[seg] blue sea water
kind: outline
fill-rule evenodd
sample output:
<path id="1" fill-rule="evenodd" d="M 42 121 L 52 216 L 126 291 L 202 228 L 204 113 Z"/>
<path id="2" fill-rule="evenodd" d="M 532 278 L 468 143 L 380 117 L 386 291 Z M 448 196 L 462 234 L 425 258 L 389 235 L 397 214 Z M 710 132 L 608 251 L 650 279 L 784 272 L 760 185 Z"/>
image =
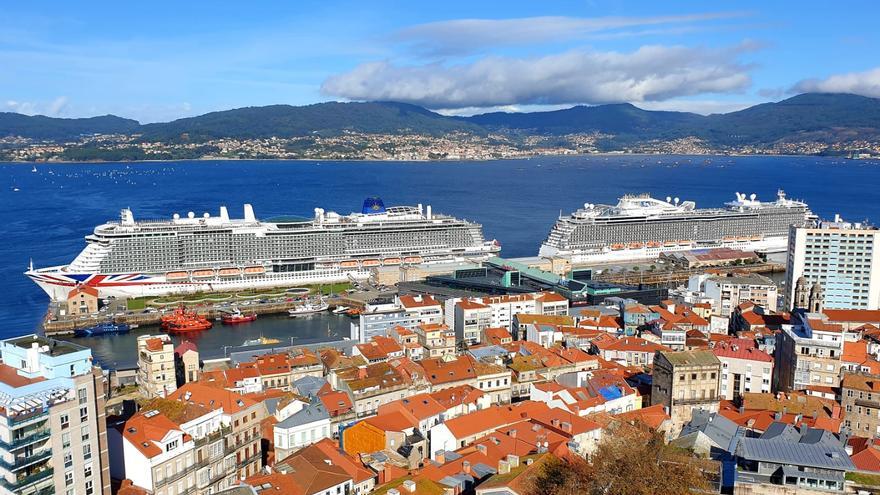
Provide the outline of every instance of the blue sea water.
<path id="1" fill-rule="evenodd" d="M 534 256 L 560 211 L 567 213 L 585 203 L 614 202 L 621 194 L 643 192 L 695 201 L 698 206 L 717 206 L 732 199 L 734 192 L 756 193 L 760 199 L 773 199 L 778 188 L 784 188 L 790 197 L 806 200 L 817 214 L 826 218 L 838 213 L 853 221 L 880 219 L 880 162 L 808 157 L 577 156 L 472 162 L 195 161 L 143 163 L 37 164 L 35 173 L 29 164 L 0 164 L 0 228 L 4 233 L 0 249 L 0 278 L 5 296 L 0 301 L 0 338 L 34 331 L 45 312 L 48 297 L 22 274 L 31 259 L 37 267 L 69 263 L 84 246 L 83 238 L 100 222 L 117 218 L 120 208 L 131 207 L 136 218 L 169 218 L 173 212 L 217 213 L 220 205 L 228 205 L 231 216 L 242 216 L 242 203 L 252 203 L 259 219 L 280 214 L 312 216 L 315 206 L 344 213 L 359 210 L 364 197 L 380 195 L 387 205 L 423 203 L 433 205 L 434 210 L 483 223 L 486 238 L 502 241 L 504 257 Z"/>

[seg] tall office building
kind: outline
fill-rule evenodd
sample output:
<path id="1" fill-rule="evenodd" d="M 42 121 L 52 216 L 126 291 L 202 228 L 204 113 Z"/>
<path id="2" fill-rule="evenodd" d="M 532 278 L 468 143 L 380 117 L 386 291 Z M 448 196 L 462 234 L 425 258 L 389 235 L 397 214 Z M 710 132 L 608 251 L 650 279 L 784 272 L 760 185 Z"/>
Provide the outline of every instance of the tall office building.
<path id="1" fill-rule="evenodd" d="M 0 341 L 0 468 L 0 492 L 25 495 L 51 493 L 69 495 L 111 494 L 106 429 L 104 381 L 102 370 L 93 366 L 90 349 L 78 345 L 34 335 L 28 335 Z"/>
<path id="2" fill-rule="evenodd" d="M 816 312 L 824 308 L 835 309 L 880 309 L 880 237 L 880 230 L 862 224 L 843 222 L 838 215 L 833 222 L 823 222 L 811 227 L 791 227 L 789 237 L 786 295 L 786 303 L 789 308 L 796 306 Z"/>

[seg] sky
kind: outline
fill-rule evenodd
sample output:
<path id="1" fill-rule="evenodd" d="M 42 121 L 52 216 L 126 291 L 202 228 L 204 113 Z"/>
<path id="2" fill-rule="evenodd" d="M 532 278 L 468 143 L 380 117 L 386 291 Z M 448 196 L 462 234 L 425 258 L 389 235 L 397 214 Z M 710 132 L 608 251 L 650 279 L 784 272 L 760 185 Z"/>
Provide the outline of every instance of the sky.
<path id="1" fill-rule="evenodd" d="M 0 110 L 65 118 L 112 114 L 148 122 L 166 121 L 231 108 L 276 104 L 306 105 L 325 101 L 396 100 L 420 105 L 445 114 L 471 114 L 497 110 L 524 111 L 624 102 L 650 109 L 721 113 L 810 91 L 845 92 L 880 98 L 880 2 L 853 1 L 838 5 L 819 1 L 658 2 L 586 1 L 328 1 L 176 2 L 153 0 L 149 2 L 7 2 L 0 12 Z"/>

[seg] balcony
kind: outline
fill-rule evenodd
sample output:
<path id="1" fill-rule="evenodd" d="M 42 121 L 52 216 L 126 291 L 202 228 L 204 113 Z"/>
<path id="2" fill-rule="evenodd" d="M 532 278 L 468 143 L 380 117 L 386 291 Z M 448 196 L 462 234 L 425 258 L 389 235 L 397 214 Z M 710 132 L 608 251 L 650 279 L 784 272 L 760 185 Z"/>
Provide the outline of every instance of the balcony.
<path id="1" fill-rule="evenodd" d="M 13 416 L 11 415 L 6 418 L 10 428 L 18 428 L 37 423 L 38 422 L 47 420 L 49 415 L 48 408 L 39 408 L 26 413 L 21 413 Z"/>
<path id="2" fill-rule="evenodd" d="M 0 480 L 0 485 L 12 492 L 21 492 L 33 485 L 52 477 L 54 472 L 52 468 L 47 468 L 33 474 L 19 478 L 14 482 L 10 482 L 5 479 Z M 48 487 L 54 490 L 54 486 L 51 485 Z M 43 489 L 36 493 L 42 493 Z"/>
<path id="3" fill-rule="evenodd" d="M 260 460 L 262 456 L 262 452 L 259 451 L 247 458 L 242 460 L 238 465 L 240 467 L 244 467 L 255 461 Z"/>
<path id="4" fill-rule="evenodd" d="M 4 459 L 0 459 L 0 467 L 1 467 L 11 472 L 14 472 L 50 459 L 52 455 L 52 452 L 49 448 L 41 452 L 27 456 L 22 456 L 18 457 L 11 463 Z"/>
<path id="5" fill-rule="evenodd" d="M 211 443 L 221 438 L 223 438 L 227 435 L 231 433 L 232 429 L 230 426 L 222 426 L 221 428 L 211 433 L 200 438 L 194 440 L 195 446 L 198 447 Z"/>
<path id="6" fill-rule="evenodd" d="M 47 428 L 38 428 L 40 429 L 33 430 L 25 435 L 15 439 L 10 443 L 0 441 L 0 449 L 4 450 L 11 453 L 13 451 L 23 447 L 43 441 L 51 437 L 51 431 Z"/>

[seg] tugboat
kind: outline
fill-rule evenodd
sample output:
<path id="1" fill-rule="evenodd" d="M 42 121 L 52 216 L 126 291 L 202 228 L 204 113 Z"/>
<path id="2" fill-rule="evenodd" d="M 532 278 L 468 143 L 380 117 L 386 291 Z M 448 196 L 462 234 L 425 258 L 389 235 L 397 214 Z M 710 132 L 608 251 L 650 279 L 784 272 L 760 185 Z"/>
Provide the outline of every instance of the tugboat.
<path id="1" fill-rule="evenodd" d="M 128 333 L 131 327 L 126 324 L 118 324 L 108 321 L 91 327 L 74 330 L 74 337 L 83 337 L 96 336 L 108 334 L 123 334 Z"/>
<path id="2" fill-rule="evenodd" d="M 170 315 L 162 316 L 162 329 L 170 333 L 185 333 L 202 331 L 210 329 L 213 325 L 210 321 L 194 312 L 187 312 L 184 306 L 180 306 Z"/>
<path id="3" fill-rule="evenodd" d="M 239 309 L 235 308 L 232 312 L 222 315 L 221 319 L 222 323 L 226 325 L 230 325 L 251 322 L 257 320 L 257 314 L 253 313 L 248 315 L 244 315 Z"/>

